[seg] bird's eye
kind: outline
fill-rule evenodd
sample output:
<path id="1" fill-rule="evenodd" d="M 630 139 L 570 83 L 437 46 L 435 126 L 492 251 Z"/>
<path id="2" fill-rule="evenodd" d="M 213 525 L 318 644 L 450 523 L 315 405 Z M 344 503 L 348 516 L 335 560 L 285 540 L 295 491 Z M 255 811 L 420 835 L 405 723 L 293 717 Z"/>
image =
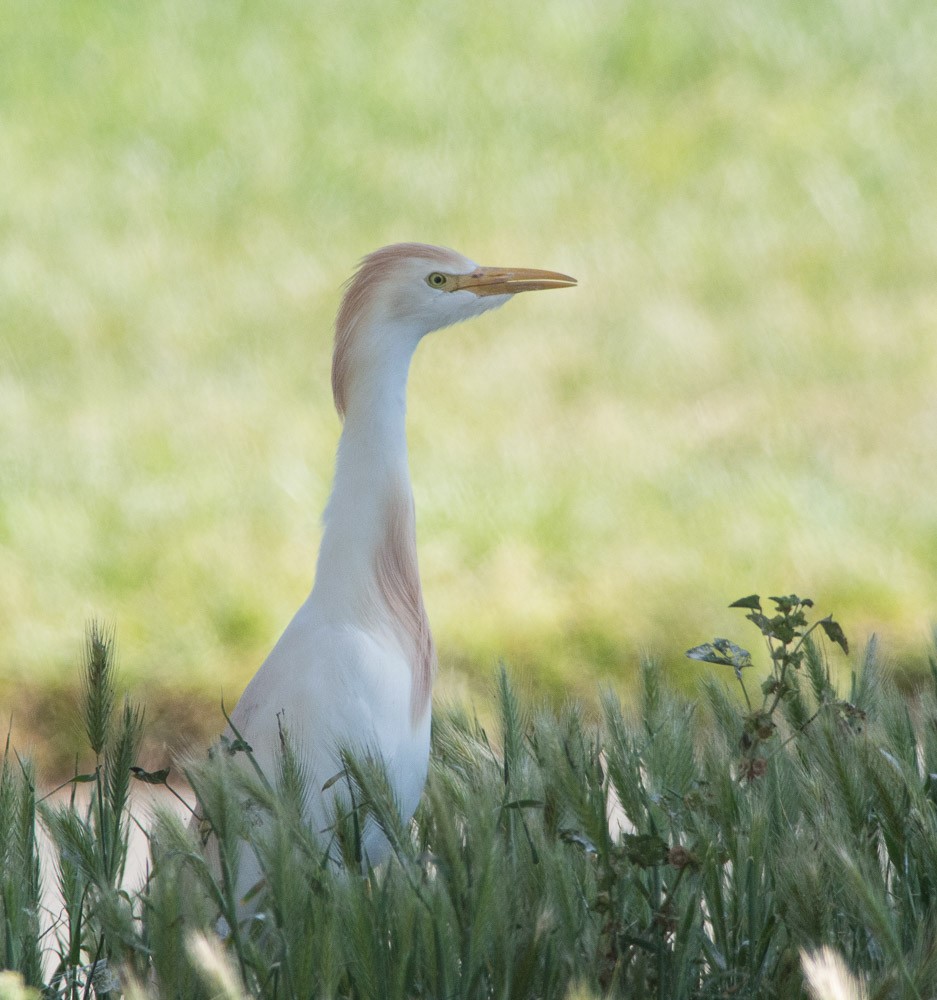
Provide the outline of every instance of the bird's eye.
<path id="1" fill-rule="evenodd" d="M 426 279 L 429 285 L 433 287 L 440 288 L 444 287 L 447 281 L 447 277 L 443 274 L 439 272 L 432 272 Z"/>

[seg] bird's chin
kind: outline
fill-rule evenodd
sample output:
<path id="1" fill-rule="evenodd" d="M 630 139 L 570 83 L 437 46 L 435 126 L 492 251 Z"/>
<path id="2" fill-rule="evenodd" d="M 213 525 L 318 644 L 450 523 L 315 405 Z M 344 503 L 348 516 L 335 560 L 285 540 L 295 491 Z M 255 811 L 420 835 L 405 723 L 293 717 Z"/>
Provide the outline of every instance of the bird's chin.
<path id="1" fill-rule="evenodd" d="M 507 294 L 477 296 L 473 294 L 473 315 L 479 315 L 483 313 L 497 308 L 503 305 L 511 299 L 514 295 L 505 293 Z M 468 294 L 472 295 L 470 291 Z"/>
<path id="2" fill-rule="evenodd" d="M 430 330 L 440 329 L 462 323 L 501 306 L 514 296 L 510 294 L 483 296 L 478 296 L 467 290 L 452 293 L 449 297 L 451 301 L 451 307 L 445 320 L 440 323 L 438 314 L 431 318 L 436 321 Z"/>

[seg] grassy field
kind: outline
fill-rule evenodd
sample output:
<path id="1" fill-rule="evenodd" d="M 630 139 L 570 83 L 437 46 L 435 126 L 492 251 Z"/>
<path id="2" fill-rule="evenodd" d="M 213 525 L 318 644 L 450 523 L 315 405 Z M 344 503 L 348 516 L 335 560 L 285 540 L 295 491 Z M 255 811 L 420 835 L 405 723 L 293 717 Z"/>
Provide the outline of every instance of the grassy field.
<path id="1" fill-rule="evenodd" d="M 287 733 L 275 774 L 261 780 L 242 741 L 185 767 L 194 801 L 165 788 L 166 775 L 132 766 L 144 733 L 140 710 L 115 706 L 111 651 L 103 637 L 88 635 L 86 688 L 75 704 L 86 734 L 71 795 L 37 798 L 34 771 L 7 751 L 0 756 L 0 967 L 21 973 L 20 988 L 0 976 L 1 1000 L 38 1000 L 37 986 L 46 1000 L 81 1000 L 94 995 L 196 1000 L 305 1000 L 310 997 L 374 1000 L 426 998 L 580 1000 L 600 997 L 657 1000 L 926 1000 L 937 991 L 937 816 L 934 775 L 937 771 L 937 665 L 911 713 L 872 648 L 860 660 L 848 686 L 835 690 L 820 634 L 846 644 L 832 622 L 809 625 L 813 610 L 800 602 L 746 603 L 775 653 L 768 672 L 760 661 L 741 705 L 724 681 L 711 678 L 694 701 L 674 696 L 653 664 L 643 663 L 638 698 L 626 709 L 612 693 L 603 699 L 600 722 L 573 701 L 558 709 L 520 697 L 502 670 L 487 727 L 461 708 L 436 713 L 428 787 L 411 823 L 402 823 L 388 779 L 376 761 L 346 755 L 337 776 L 344 791 L 326 828 L 303 821 L 304 804 L 320 792 Z M 375 871 L 364 857 L 371 823 L 386 834 L 390 857 Z M 238 874 L 249 848 L 262 876 L 246 898 Z M 816 967 L 833 961 L 841 970 L 842 989 L 819 988 Z M 136 777 L 145 780 L 154 814 L 137 830 L 143 811 Z M 200 818 L 199 837 L 185 828 L 193 807 Z M 230 931 L 218 939 L 219 917 Z"/>
<path id="2" fill-rule="evenodd" d="M 520 300 L 485 320 L 432 337 L 418 352 L 410 389 L 411 454 L 426 599 L 440 646 L 442 691 L 464 693 L 502 656 L 545 689 L 593 694 L 596 676 L 628 684 L 645 649 L 676 665 L 685 648 L 730 628 L 726 603 L 744 593 L 794 589 L 815 595 L 856 637 L 877 630 L 900 663 L 916 662 L 937 609 L 937 61 L 937 8 L 923 0 L 805 4 L 794 2 L 428 4 L 195 3 L 38 5 L 8 0 L 0 29 L 0 699 L 58 689 L 70 676 L 86 618 L 95 613 L 116 624 L 130 683 L 233 699 L 308 590 L 339 425 L 327 390 L 331 324 L 343 282 L 362 253 L 398 238 L 450 244 L 483 262 L 552 267 L 578 276 L 578 290 Z"/>

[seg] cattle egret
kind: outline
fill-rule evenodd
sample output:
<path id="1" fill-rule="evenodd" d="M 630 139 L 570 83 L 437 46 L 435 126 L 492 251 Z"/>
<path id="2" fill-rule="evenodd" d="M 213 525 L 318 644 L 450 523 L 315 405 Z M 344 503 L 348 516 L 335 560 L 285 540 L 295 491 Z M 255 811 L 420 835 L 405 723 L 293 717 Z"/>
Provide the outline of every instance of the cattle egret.
<path id="1" fill-rule="evenodd" d="M 406 243 L 385 247 L 365 257 L 347 287 L 336 321 L 332 375 L 334 403 L 343 423 L 313 588 L 242 695 L 231 716 L 232 725 L 251 747 L 256 761 L 272 782 L 284 730 L 304 766 L 308 782 L 307 819 L 326 841 L 339 796 L 345 794 L 345 782 L 332 780 L 341 769 L 340 748 L 376 756 L 383 762 L 402 819 L 408 822 L 418 803 L 427 775 L 430 740 L 430 706 L 436 659 L 418 572 L 413 499 L 409 475 L 405 426 L 406 383 L 412 355 L 424 335 L 501 306 L 516 293 L 576 285 L 574 278 L 555 272 L 520 268 L 482 267 L 448 248 Z M 378 864 L 389 850 L 383 834 L 372 822 L 363 829 L 361 844 L 365 863 Z M 242 896 L 261 879 L 255 858 L 243 858 L 237 887 Z"/>

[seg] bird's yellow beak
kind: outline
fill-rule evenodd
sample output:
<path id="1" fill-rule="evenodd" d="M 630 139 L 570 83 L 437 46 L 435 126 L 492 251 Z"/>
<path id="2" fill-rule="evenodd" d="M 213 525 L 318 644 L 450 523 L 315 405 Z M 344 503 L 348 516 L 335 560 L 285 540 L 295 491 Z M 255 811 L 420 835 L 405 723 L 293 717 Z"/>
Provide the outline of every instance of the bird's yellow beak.
<path id="1" fill-rule="evenodd" d="M 468 290 L 479 296 L 514 294 L 519 292 L 576 286 L 577 280 L 567 275 L 552 271 L 524 268 L 480 267 L 468 274 L 452 276 L 453 281 L 452 290 Z"/>

